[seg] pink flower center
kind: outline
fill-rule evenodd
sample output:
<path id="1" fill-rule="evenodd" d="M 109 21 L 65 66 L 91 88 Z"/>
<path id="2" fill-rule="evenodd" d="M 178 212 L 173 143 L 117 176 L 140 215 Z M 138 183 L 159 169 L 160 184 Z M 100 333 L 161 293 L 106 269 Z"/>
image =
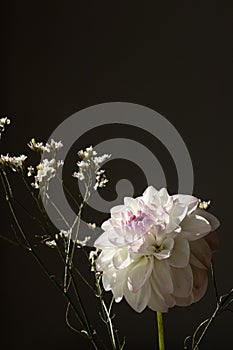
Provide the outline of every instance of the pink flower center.
<path id="1" fill-rule="evenodd" d="M 121 223 L 123 226 L 127 225 L 132 226 L 132 224 L 136 225 L 141 223 L 143 220 L 147 215 L 148 214 L 144 213 L 140 210 L 137 211 L 136 216 L 131 210 L 127 210 L 127 218 L 125 214 L 126 213 L 122 213 L 122 218 Z"/>

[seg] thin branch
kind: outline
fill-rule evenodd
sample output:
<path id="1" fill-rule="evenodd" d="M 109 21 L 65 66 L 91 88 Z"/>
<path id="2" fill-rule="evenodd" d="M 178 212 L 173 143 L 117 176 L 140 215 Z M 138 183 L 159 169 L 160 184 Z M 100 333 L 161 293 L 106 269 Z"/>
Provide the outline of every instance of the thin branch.
<path id="1" fill-rule="evenodd" d="M 20 246 L 21 245 L 17 242 L 10 239 L 5 236 L 0 234 L 0 238 L 6 241 L 11 244 L 16 246 Z"/>

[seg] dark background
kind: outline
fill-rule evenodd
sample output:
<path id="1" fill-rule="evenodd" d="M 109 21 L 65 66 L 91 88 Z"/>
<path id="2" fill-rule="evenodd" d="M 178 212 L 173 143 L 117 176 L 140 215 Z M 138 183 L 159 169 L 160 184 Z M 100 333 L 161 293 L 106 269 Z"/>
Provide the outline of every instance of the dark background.
<path id="1" fill-rule="evenodd" d="M 189 150 L 193 163 L 195 178 L 194 194 L 199 197 L 212 200 L 211 211 L 221 219 L 221 226 L 218 232 L 220 240 L 220 250 L 214 257 L 217 281 L 220 293 L 226 293 L 232 286 L 232 179 L 232 72 L 232 5 L 216 1 L 187 1 L 153 1 L 141 2 L 85 1 L 53 2 L 7 1 L 2 6 L 0 23 L 2 40 L 1 51 L 1 114 L 12 119 L 12 123 L 1 142 L 1 153 L 21 154 L 27 152 L 26 144 L 33 136 L 40 140 L 46 140 L 58 124 L 77 111 L 95 104 L 114 101 L 137 103 L 154 109 L 170 121 L 182 136 Z M 2 348 L 11 350 L 17 348 L 32 349 L 90 349 L 88 343 L 67 328 L 64 317 L 65 304 L 63 299 L 30 256 L 18 248 L 1 241 L 1 338 Z M 213 287 L 210 282 L 207 294 L 199 303 L 185 308 L 174 307 L 165 317 L 167 349 L 181 349 L 184 338 L 193 332 L 196 326 L 214 310 L 215 302 Z M 156 326 L 154 313 L 148 310 L 139 315 L 130 309 L 126 303 L 122 302 L 115 307 L 116 321 L 120 334 L 127 337 L 126 349 L 156 349 Z M 224 313 L 216 320 L 199 349 L 231 349 L 232 335 L 232 313 Z M 3 209 L 2 216 L 1 234 L 8 235 L 9 221 Z M 162 162 L 166 163 L 162 151 L 155 155 Z M 126 175 L 134 172 L 129 165 L 124 167 Z M 175 185 L 171 179 L 170 187 L 174 191 Z M 106 131 L 99 129 L 98 136 Z"/>

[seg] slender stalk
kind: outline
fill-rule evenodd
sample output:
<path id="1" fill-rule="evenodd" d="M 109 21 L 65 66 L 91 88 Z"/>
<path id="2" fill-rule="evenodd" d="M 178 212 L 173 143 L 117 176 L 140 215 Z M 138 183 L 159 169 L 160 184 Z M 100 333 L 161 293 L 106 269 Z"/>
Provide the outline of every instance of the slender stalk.
<path id="1" fill-rule="evenodd" d="M 206 324 L 206 321 L 208 321 L 202 333 L 197 342 L 194 345 L 195 339 L 195 338 L 194 336 L 192 347 L 193 350 L 197 350 L 199 345 L 207 330 L 215 318 L 219 309 L 219 305 L 218 305 L 215 310 L 213 314 L 210 318 L 211 319 L 205 321 Z M 204 322 L 203 323 L 204 325 Z"/>
<path id="2" fill-rule="evenodd" d="M 78 300 L 84 319 L 84 320 L 80 316 L 78 311 L 75 305 L 69 295 L 65 292 L 63 288 L 58 281 L 54 277 L 56 276 L 51 275 L 49 271 L 40 258 L 27 238 L 20 223 L 19 222 L 14 211 L 11 201 L 13 198 L 13 196 L 9 182 L 5 173 L 3 174 L 5 178 L 6 184 L 2 175 L 0 172 L 2 182 L 4 189 L 7 203 L 16 225 L 20 233 L 24 239 L 26 244 L 25 248 L 32 253 L 32 255 L 37 262 L 45 273 L 49 278 L 62 293 L 66 299 L 73 310 L 78 321 L 83 328 L 87 327 L 87 330 L 82 330 L 80 333 L 87 336 L 95 350 L 99 350 L 99 348 L 94 338 L 93 339 L 93 334 L 88 321 L 86 317 L 85 311 L 83 306 L 80 302 L 80 300 Z M 76 296 L 80 297 L 77 294 L 77 290 L 75 290 Z"/>
<path id="3" fill-rule="evenodd" d="M 87 331 L 86 330 L 88 337 L 92 340 L 93 338 L 93 334 L 90 323 L 89 322 L 88 317 L 85 310 L 83 303 L 81 299 L 75 279 L 73 275 L 72 269 L 69 269 L 68 271 L 72 286 L 81 311 L 83 319 L 83 321 L 86 327 Z M 65 261 L 59 246 L 58 241 L 56 247 L 59 255 L 62 261 L 63 265 L 65 264 Z M 69 309 L 69 305 L 68 303 L 68 307 Z"/>
<path id="4" fill-rule="evenodd" d="M 65 224 L 66 224 L 67 228 L 69 228 L 69 225 L 67 221 L 61 212 L 55 204 L 51 199 L 49 195 L 46 193 L 46 197 L 50 202 L 57 212 Z"/>
<path id="5" fill-rule="evenodd" d="M 78 237 L 81 219 L 81 216 L 83 208 L 87 201 L 89 197 L 89 189 L 91 184 L 91 180 L 89 175 L 88 184 L 86 187 L 86 189 L 83 201 L 80 205 L 79 208 L 78 214 L 75 220 L 70 229 L 69 239 L 68 244 L 67 251 L 65 268 L 64 275 L 64 291 L 67 291 L 67 285 L 68 285 L 67 281 L 68 273 L 68 269 L 71 268 L 74 253 L 75 249 L 75 242 L 77 241 Z M 73 229 L 76 223 L 77 223 L 76 233 L 74 239 L 73 245 L 71 249 L 71 241 L 72 237 L 71 237 Z M 71 250 L 71 254 L 70 252 Z"/>
<path id="6" fill-rule="evenodd" d="M 0 238 L 6 241 L 11 244 L 16 246 L 20 246 L 21 245 L 17 242 L 10 239 L 5 236 L 0 234 Z"/>
<path id="7" fill-rule="evenodd" d="M 158 336 L 159 350 L 165 350 L 164 333 L 163 320 L 163 316 L 161 312 L 157 312 L 157 320 Z"/>
<path id="8" fill-rule="evenodd" d="M 22 170 L 21 173 L 22 179 L 28 191 L 34 200 L 37 206 L 39 211 L 42 215 L 45 221 L 48 230 L 49 228 L 49 231 L 52 227 L 49 221 L 48 222 L 47 212 L 46 214 L 45 209 L 40 200 L 40 192 L 38 192 L 38 196 L 36 196 L 34 192 L 30 186 L 29 185 L 25 176 L 24 172 Z"/>
<path id="9" fill-rule="evenodd" d="M 11 203 L 11 198 L 13 197 L 10 185 L 7 179 L 7 177 L 5 173 L 3 173 L 4 176 L 6 180 L 7 186 L 6 185 L 3 178 L 2 174 L 1 173 L 1 178 L 4 190 L 5 190 L 6 200 L 11 213 L 15 222 L 17 227 L 18 227 L 19 231 L 23 238 L 26 244 L 26 248 L 29 249 L 30 249 L 30 246 L 28 241 L 15 214 L 13 207 Z"/>
<path id="10" fill-rule="evenodd" d="M 63 187 L 64 189 L 73 201 L 77 207 L 78 208 L 79 208 L 79 204 L 76 199 L 74 195 L 73 195 L 69 189 L 65 184 L 63 180 L 64 179 L 62 179 L 58 176 L 56 176 L 56 177 L 60 183 Z"/>
<path id="11" fill-rule="evenodd" d="M 214 287 L 216 298 L 218 304 L 219 302 L 219 295 L 217 285 L 215 274 L 214 265 L 213 259 L 211 262 L 210 268 L 211 266 L 211 271 L 212 279 Z"/>
<path id="12" fill-rule="evenodd" d="M 95 274 L 96 284 L 98 296 L 100 299 L 101 307 L 103 316 L 101 317 L 102 319 L 105 323 L 106 324 L 111 344 L 113 350 L 116 350 L 117 348 L 115 337 L 114 330 L 111 318 L 111 310 L 114 299 L 114 296 L 112 299 L 110 303 L 109 310 L 107 307 L 103 299 L 101 286 L 100 285 L 100 274 L 99 276 L 96 270 L 94 272 Z"/>

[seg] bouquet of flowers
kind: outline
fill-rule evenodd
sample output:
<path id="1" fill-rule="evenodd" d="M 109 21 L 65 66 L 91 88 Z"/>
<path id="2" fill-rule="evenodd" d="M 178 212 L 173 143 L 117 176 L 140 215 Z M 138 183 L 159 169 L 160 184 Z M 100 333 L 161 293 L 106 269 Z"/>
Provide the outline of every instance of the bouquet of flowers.
<path id="1" fill-rule="evenodd" d="M 30 150 L 37 153 L 40 159 L 36 165 L 28 164 L 28 157 L 24 155 L 17 156 L 1 155 L 0 167 L 2 199 L 4 199 L 12 216 L 11 228 L 14 239 L 7 235 L 0 237 L 11 243 L 19 245 L 33 256 L 47 276 L 63 295 L 67 302 L 66 323 L 73 331 L 86 338 L 94 349 L 106 349 L 121 350 L 127 348 L 127 336 L 123 337 L 115 327 L 112 310 L 114 303 L 118 303 L 124 298 L 131 307 L 140 314 L 146 307 L 157 313 L 158 345 L 160 350 L 166 349 L 163 322 L 163 314 L 175 305 L 186 306 L 199 301 L 205 294 L 208 282 L 208 269 L 211 268 L 216 294 L 216 308 L 211 316 L 199 325 L 193 335 L 186 338 L 184 342 L 184 349 L 197 350 L 207 330 L 218 314 L 229 309 L 232 302 L 232 290 L 224 295 L 218 295 L 212 262 L 212 254 L 218 247 L 218 239 L 215 231 L 219 226 L 219 220 L 207 210 L 211 202 L 203 201 L 193 196 L 182 194 L 169 195 L 166 187 L 158 190 L 151 185 L 137 198 L 124 197 L 124 203 L 111 209 L 109 219 L 102 223 L 102 234 L 97 238 L 95 234 L 96 225 L 94 222 L 86 224 L 86 232 L 81 232 L 80 225 L 84 207 L 94 192 L 107 185 L 108 180 L 102 165 L 110 158 L 109 154 L 98 155 L 92 146 L 78 152 L 77 170 L 71 175 L 84 186 L 84 195 L 76 197 L 64 184 L 61 176 L 64 162 L 59 156 L 59 151 L 63 146 L 62 141 L 51 140 L 45 144 L 32 139 L 28 144 Z M 100 304 L 100 317 L 108 335 L 108 343 L 104 343 L 100 333 L 90 319 L 80 292 L 80 279 L 88 287 Z M 48 193 L 54 179 L 61 182 L 67 194 L 76 205 L 76 216 L 71 225 Z M 56 250 L 62 267 L 62 276 L 56 276 L 39 255 L 38 243 L 47 247 Z M 12 175 L 19 175 L 36 208 L 36 214 L 30 211 L 31 204 L 26 206 L 16 198 L 12 184 Z M 29 219 L 37 226 L 40 233 L 34 236 L 28 232 L 17 215 L 17 206 L 22 208 Z M 64 224 L 64 229 L 58 232 L 47 216 L 47 205 L 52 206 L 58 217 Z M 77 263 L 76 256 L 83 253 L 92 273 L 91 281 L 86 278 Z M 10 121 L 8 118 L 0 118 L 0 137 Z"/>

